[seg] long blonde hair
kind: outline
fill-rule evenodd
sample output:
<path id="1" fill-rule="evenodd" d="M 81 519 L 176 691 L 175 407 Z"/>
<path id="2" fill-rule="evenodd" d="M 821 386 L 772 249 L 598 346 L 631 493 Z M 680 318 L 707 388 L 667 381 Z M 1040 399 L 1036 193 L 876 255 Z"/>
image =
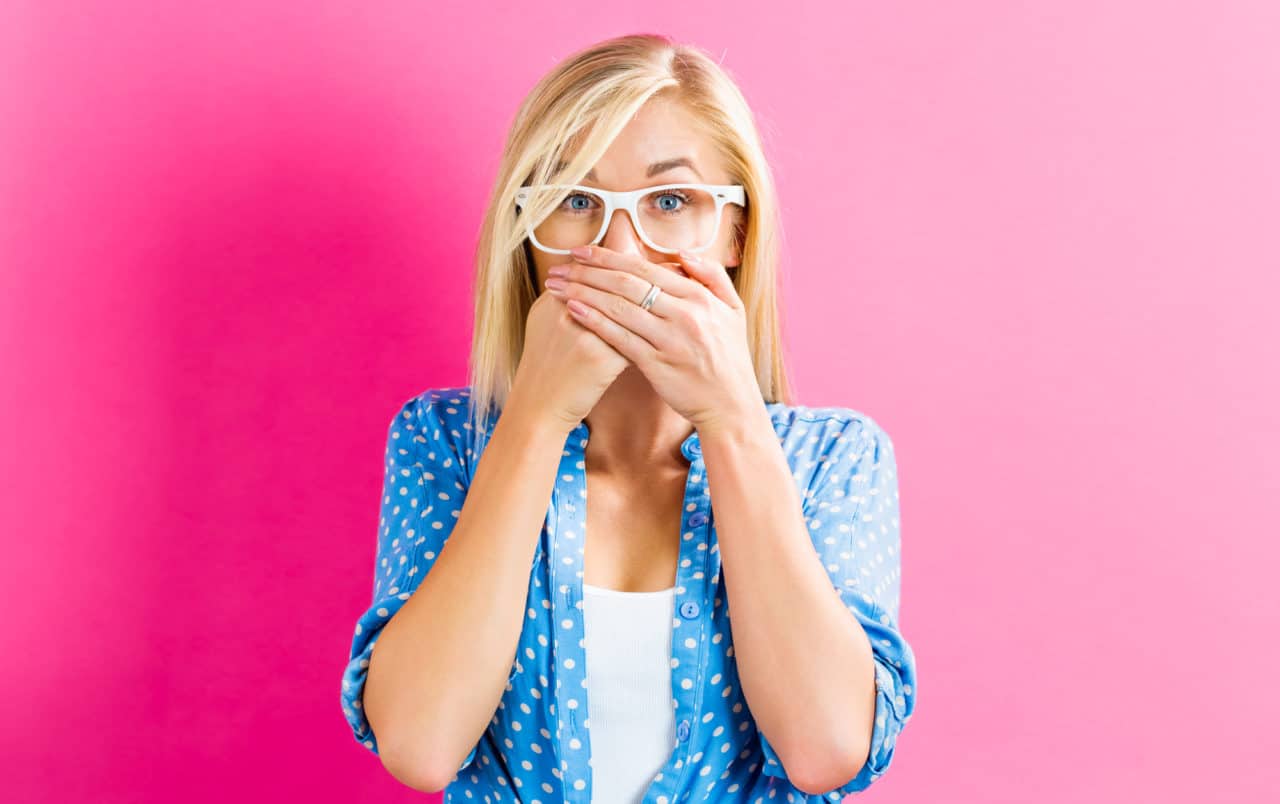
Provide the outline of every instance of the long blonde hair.
<path id="1" fill-rule="evenodd" d="M 742 259 L 733 282 L 746 310 L 748 342 L 763 401 L 791 403 L 791 389 L 783 360 L 778 273 L 781 230 L 774 186 L 752 113 L 742 93 L 720 65 L 701 50 L 656 34 L 633 34 L 610 39 L 570 55 L 536 84 L 521 106 L 509 132 L 479 236 L 476 253 L 475 310 L 470 372 L 472 412 L 482 433 L 492 413 L 506 401 L 522 353 L 526 316 L 536 297 L 534 267 L 523 216 L 540 221 L 558 201 L 550 197 L 536 198 L 517 216 L 513 193 L 525 184 L 579 183 L 633 116 L 649 99 L 658 96 L 674 99 L 695 115 L 723 156 L 733 184 L 743 184 L 747 201 L 742 223 L 735 231 Z M 574 148 L 572 162 L 564 156 Z M 563 172 L 554 172 L 563 160 Z"/>

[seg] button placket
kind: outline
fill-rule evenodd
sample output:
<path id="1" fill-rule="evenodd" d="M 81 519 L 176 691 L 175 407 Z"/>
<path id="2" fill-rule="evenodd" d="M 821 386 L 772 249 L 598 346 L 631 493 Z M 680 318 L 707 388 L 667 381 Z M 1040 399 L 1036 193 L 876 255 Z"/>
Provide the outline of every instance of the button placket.
<path id="1" fill-rule="evenodd" d="M 550 571 L 553 584 L 552 642 L 555 683 L 552 693 L 555 701 L 559 752 L 562 770 L 561 782 L 564 801 L 589 804 L 591 795 L 591 769 L 589 763 L 589 736 L 580 729 L 577 709 L 581 708 L 586 718 L 585 654 L 582 647 L 584 636 L 583 612 L 578 606 L 573 591 L 580 588 L 580 573 L 585 535 L 585 474 L 582 465 L 589 430 L 581 422 L 568 436 L 553 491 L 556 510 L 556 528 L 549 555 Z"/>
<path id="2" fill-rule="evenodd" d="M 679 757 L 682 764 L 672 786 L 673 790 L 680 790 L 689 771 L 690 739 L 701 701 L 705 660 L 708 637 L 705 624 L 700 618 L 711 587 L 708 570 L 711 550 L 709 531 L 703 529 L 711 519 L 705 510 L 710 504 L 700 447 L 696 437 L 688 444 L 685 453 L 690 462 L 682 509 L 686 512 L 685 525 L 681 530 L 679 566 L 677 576 L 677 589 L 683 588 L 685 598 L 678 603 L 677 611 L 684 625 L 674 629 L 673 636 L 680 644 L 673 644 L 673 658 L 680 659 L 685 678 L 672 678 L 678 686 L 672 690 L 679 704 L 676 734 L 678 745 L 671 758 L 672 763 Z M 699 542 L 707 542 L 707 549 L 698 549 Z M 684 535 L 692 531 L 692 538 L 685 540 Z M 685 644 L 690 638 L 694 643 L 691 648 Z M 685 688 L 681 681 L 689 681 L 689 687 Z"/>

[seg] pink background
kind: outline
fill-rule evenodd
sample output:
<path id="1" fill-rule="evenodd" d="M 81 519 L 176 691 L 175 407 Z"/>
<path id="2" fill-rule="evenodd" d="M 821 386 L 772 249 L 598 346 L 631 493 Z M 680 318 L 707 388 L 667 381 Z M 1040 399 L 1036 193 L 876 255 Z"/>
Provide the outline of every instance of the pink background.
<path id="1" fill-rule="evenodd" d="M 337 695 L 354 621 L 369 598 L 385 428 L 401 402 L 425 388 L 465 383 L 471 313 L 469 256 L 507 125 L 534 80 L 573 49 L 622 32 L 661 31 L 720 55 L 759 113 L 785 207 L 788 344 L 803 403 L 848 405 L 875 416 L 896 439 L 904 520 L 902 625 L 920 661 L 919 704 L 888 774 L 862 797 L 882 802 L 1254 802 L 1280 796 L 1277 743 L 1280 385 L 1278 379 L 1280 6 L 1274 2 L 787 2 L 781 11 L 733 3 L 499 4 L 503 10 L 411 4 L 6 2 L 0 11 L 0 390 L 6 709 L 0 799 L 31 802 L 418 801 L 349 736 Z"/>

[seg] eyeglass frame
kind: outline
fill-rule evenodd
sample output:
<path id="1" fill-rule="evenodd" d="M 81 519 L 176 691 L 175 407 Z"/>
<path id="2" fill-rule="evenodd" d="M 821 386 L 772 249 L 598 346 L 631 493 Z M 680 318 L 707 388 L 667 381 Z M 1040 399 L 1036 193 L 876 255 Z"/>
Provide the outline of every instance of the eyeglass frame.
<path id="1" fill-rule="evenodd" d="M 668 249 L 658 246 L 651 240 L 640 222 L 637 209 L 638 200 L 642 197 L 661 190 L 680 188 L 697 189 L 711 193 L 716 203 L 715 226 L 707 244 L 682 250 L 692 253 L 698 253 L 714 245 L 720 227 L 723 209 L 726 204 L 733 203 L 745 208 L 745 190 L 743 185 L 720 185 L 689 183 L 671 183 L 625 191 L 612 191 L 581 185 L 553 184 L 519 187 L 514 198 L 517 209 L 523 209 L 531 190 L 557 188 L 582 191 L 602 197 L 606 203 L 600 231 L 584 245 L 595 245 L 599 243 L 607 231 L 614 212 L 620 209 L 628 213 L 634 228 L 645 244 L 654 250 L 666 253 L 675 253 L 683 249 Z M 537 239 L 531 224 L 526 224 L 526 231 L 534 246 L 547 253 L 560 254 L 570 254 L 570 249 L 556 249 L 541 244 Z M 567 198 L 574 193 L 569 192 L 563 198 Z"/>

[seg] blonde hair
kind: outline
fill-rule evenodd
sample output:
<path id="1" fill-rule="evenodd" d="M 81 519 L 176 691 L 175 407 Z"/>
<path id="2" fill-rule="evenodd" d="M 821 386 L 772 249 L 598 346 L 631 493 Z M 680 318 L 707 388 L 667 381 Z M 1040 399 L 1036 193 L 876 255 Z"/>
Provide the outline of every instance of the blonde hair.
<path id="1" fill-rule="evenodd" d="M 749 346 L 763 401 L 791 403 L 791 388 L 783 362 L 778 273 L 781 230 L 774 186 L 750 108 L 739 89 L 719 64 L 702 51 L 656 34 L 631 34 L 607 40 L 570 55 L 536 84 L 520 107 L 509 133 L 479 236 L 476 250 L 475 311 L 470 374 L 472 412 L 482 433 L 495 409 L 505 404 L 523 348 L 526 316 L 536 297 L 534 267 L 523 216 L 540 221 L 558 201 L 549 194 L 537 194 L 517 216 L 513 193 L 525 184 L 579 183 L 633 116 L 652 97 L 670 98 L 692 112 L 721 152 L 733 184 L 743 184 L 747 201 L 742 223 L 734 229 L 742 258 L 733 283 L 745 306 Z M 576 148 L 571 162 L 565 155 Z M 563 160 L 563 172 L 554 172 Z"/>

